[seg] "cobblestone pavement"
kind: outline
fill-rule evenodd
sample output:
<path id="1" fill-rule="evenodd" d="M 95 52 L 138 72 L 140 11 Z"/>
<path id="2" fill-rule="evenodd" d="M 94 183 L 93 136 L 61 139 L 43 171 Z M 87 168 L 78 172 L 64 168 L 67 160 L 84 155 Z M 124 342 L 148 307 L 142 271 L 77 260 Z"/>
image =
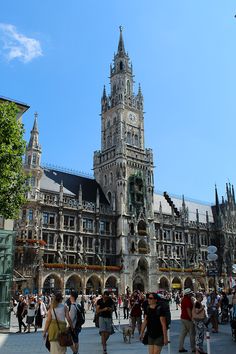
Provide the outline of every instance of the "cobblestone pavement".
<path id="1" fill-rule="evenodd" d="M 49 353 L 45 347 L 42 337 L 42 331 L 26 334 L 27 333 L 18 334 L 14 333 L 18 330 L 16 318 L 13 315 L 10 333 L 0 333 L 0 354 L 44 354 Z M 127 325 L 128 321 L 121 319 L 120 324 L 118 320 L 113 320 L 116 327 L 116 333 L 110 337 L 108 344 L 108 354 L 120 354 L 124 353 L 131 354 L 140 354 L 147 353 L 147 347 L 140 343 L 137 331 L 134 337 L 131 341 L 131 344 L 124 344 L 121 330 L 123 325 Z M 102 354 L 99 334 L 92 321 L 93 317 L 93 313 L 89 310 L 86 315 L 86 322 L 80 335 L 80 354 Z M 236 354 L 236 343 L 232 341 L 230 324 L 219 326 L 219 334 L 211 334 L 211 354 L 225 353 L 230 354 Z M 170 353 L 178 353 L 178 340 L 180 328 L 180 323 L 179 318 L 180 310 L 176 311 L 173 306 L 172 311 L 172 319 L 170 335 L 171 339 L 171 348 Z M 189 338 L 186 338 L 185 347 L 190 352 Z M 165 346 L 162 351 L 163 354 L 167 354 L 169 349 Z M 72 353 L 69 347 L 67 353 Z"/>

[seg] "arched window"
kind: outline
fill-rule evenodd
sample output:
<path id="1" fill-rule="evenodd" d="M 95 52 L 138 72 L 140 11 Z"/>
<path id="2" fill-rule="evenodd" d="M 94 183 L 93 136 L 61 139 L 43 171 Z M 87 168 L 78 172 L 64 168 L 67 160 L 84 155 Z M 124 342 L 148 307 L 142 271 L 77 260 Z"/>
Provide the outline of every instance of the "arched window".
<path id="1" fill-rule="evenodd" d="M 114 173 L 110 172 L 110 184 L 113 184 L 113 174 Z"/>
<path id="2" fill-rule="evenodd" d="M 108 192 L 107 194 L 107 198 L 110 204 L 111 204 L 111 192 Z"/>
<path id="3" fill-rule="evenodd" d="M 134 137 L 134 145 L 137 146 L 138 146 L 138 137 L 136 134 Z"/>
<path id="4" fill-rule="evenodd" d="M 140 220 L 138 224 L 138 234 L 141 235 L 145 235 L 143 236 L 147 235 L 147 231 L 146 227 L 147 229 L 146 222 L 144 220 Z"/>
<path id="5" fill-rule="evenodd" d="M 124 69 L 124 65 L 122 61 L 120 61 L 120 70 L 123 70 Z"/>
<path id="6" fill-rule="evenodd" d="M 106 187 L 107 183 L 107 175 L 104 175 L 104 184 Z"/>

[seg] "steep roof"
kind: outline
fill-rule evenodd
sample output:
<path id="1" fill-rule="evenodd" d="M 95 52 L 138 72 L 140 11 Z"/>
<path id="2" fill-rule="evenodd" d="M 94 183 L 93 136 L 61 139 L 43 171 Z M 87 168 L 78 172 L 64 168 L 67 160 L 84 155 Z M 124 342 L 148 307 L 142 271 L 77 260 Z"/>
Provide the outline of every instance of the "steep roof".
<path id="1" fill-rule="evenodd" d="M 87 201 L 96 202 L 97 189 L 99 189 L 100 197 L 100 202 L 104 204 L 109 204 L 101 188 L 95 179 L 83 177 L 78 175 L 72 174 L 54 169 L 43 168 L 44 173 L 41 180 L 41 190 L 44 190 L 59 193 L 60 187 L 61 182 L 63 182 L 63 193 L 73 196 L 78 197 L 79 190 L 81 184 L 82 190 L 82 194 L 83 200 Z"/>

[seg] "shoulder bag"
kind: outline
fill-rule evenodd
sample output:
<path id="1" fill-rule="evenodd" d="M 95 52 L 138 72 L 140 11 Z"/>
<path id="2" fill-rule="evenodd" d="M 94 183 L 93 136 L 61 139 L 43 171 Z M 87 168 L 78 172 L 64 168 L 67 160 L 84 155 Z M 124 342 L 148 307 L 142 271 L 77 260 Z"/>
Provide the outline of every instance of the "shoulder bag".
<path id="1" fill-rule="evenodd" d="M 53 310 L 56 320 L 57 324 L 59 333 L 58 336 L 58 341 L 60 345 L 60 346 L 65 347 L 74 345 L 73 344 L 72 337 L 69 331 L 67 330 L 63 332 L 61 332 L 58 320 L 54 309 Z"/>

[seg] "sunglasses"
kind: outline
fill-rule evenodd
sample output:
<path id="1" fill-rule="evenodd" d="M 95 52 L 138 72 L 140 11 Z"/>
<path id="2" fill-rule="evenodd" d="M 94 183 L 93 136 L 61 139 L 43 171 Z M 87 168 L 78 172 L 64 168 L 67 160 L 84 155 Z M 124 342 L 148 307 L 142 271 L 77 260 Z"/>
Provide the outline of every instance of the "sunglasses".
<path id="1" fill-rule="evenodd" d="M 148 299 L 154 299 L 154 297 L 148 297 Z"/>

